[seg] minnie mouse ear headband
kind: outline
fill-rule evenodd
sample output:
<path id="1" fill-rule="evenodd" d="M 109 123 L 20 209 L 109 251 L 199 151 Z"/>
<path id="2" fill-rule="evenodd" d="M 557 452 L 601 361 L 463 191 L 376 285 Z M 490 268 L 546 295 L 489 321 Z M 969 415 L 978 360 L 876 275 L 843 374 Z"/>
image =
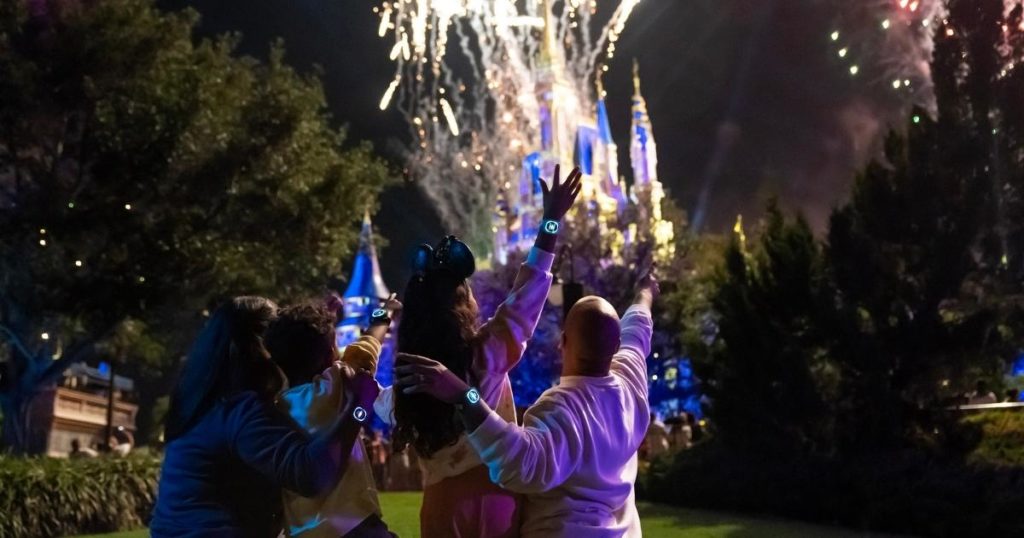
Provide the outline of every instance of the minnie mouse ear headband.
<path id="1" fill-rule="evenodd" d="M 450 235 L 440 241 L 436 248 L 432 248 L 424 243 L 418 247 L 413 262 L 413 270 L 416 277 L 421 279 L 429 273 L 443 274 L 458 280 L 463 280 L 475 273 L 475 259 L 469 247 L 454 236 Z"/>

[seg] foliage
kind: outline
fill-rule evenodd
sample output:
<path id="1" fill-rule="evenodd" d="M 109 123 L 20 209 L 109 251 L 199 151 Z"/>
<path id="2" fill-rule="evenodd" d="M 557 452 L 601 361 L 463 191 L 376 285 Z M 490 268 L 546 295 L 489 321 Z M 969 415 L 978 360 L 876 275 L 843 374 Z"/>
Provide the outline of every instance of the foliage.
<path id="1" fill-rule="evenodd" d="M 7 538 L 49 536 L 62 536 L 87 532 L 106 532 L 140 527 L 147 521 L 154 504 L 160 467 L 159 460 L 144 456 L 74 460 L 6 457 L 0 456 L 0 513 L 4 514 L 3 522 L 0 526 L 0 537 Z"/>
<path id="2" fill-rule="evenodd" d="M 938 38 L 933 66 L 939 117 L 932 119 L 917 110 L 902 131 L 887 136 L 882 153 L 858 175 L 849 201 L 833 211 L 825 241 L 816 241 L 799 218 L 790 224 L 773 208 L 747 250 L 734 240 L 714 284 L 709 308 L 718 327 L 717 339 L 709 342 L 686 335 L 713 403 L 709 410 L 722 442 L 735 448 L 851 455 L 916 448 L 962 455 L 971 449 L 973 433 L 943 411 L 957 396 L 971 389 L 977 379 L 987 379 L 998 385 L 1007 363 L 1024 345 L 1024 304 L 1021 291 L 1023 237 L 1016 214 L 1024 215 L 1024 117 L 1017 102 L 1024 85 L 1024 72 L 1007 67 L 1024 52 L 1024 42 L 1001 31 L 1004 23 L 1016 29 L 1021 23 L 1021 8 L 1005 14 L 1002 1 L 953 1 Z"/>
<path id="3" fill-rule="evenodd" d="M 688 230 L 684 215 L 668 198 L 662 201 L 663 215 L 675 226 L 675 237 L 669 248 L 658 249 L 649 226 L 638 231 L 636 240 L 628 246 L 623 243 L 623 223 L 636 218 L 637 206 L 630 206 L 619 222 L 602 224 L 586 203 L 579 202 L 561 232 L 560 249 L 553 268 L 555 283 L 576 282 L 583 285 L 585 295 L 598 295 L 608 300 L 621 312 L 630 306 L 639 274 L 655 266 L 665 295 L 673 297 L 658 304 L 655 312 L 656 328 L 651 350 L 665 357 L 677 357 L 681 350 L 675 329 L 684 318 L 697 311 L 694 306 L 705 295 L 701 287 L 707 282 L 702 276 L 714 265 L 715 251 L 705 245 L 717 240 L 713 236 L 697 237 Z M 533 336 L 529 341 L 522 360 L 511 375 L 517 405 L 525 407 L 531 404 L 558 379 L 561 369 L 560 342 L 564 308 L 547 303 Z M 524 259 L 524 253 L 511 253 L 507 262 L 479 272 L 473 277 L 473 288 L 483 316 L 489 316 L 505 298 Z M 639 222 L 649 222 L 649 217 L 641 217 Z"/>
<path id="4" fill-rule="evenodd" d="M 690 347 L 696 359 L 695 368 L 713 405 L 708 409 L 723 438 L 732 443 L 762 450 L 816 449 L 828 444 L 832 429 L 829 406 L 832 396 L 827 380 L 832 376 L 832 365 L 823 357 L 824 336 L 813 318 L 827 298 L 824 269 L 818 244 L 804 220 L 787 221 L 774 203 L 768 207 L 765 226 L 753 251 L 747 252 L 737 238 L 726 248 L 724 266 L 714 279 L 715 290 L 710 301 L 718 333 L 713 340 L 690 337 Z"/>
<path id="5" fill-rule="evenodd" d="M 1024 414 L 1016 410 L 1006 410 L 1004 411 L 988 411 L 968 416 L 965 421 L 980 428 L 981 441 L 968 458 L 971 462 L 1024 468 Z"/>
<path id="6" fill-rule="evenodd" d="M 365 144 L 346 145 L 345 133 L 331 128 L 319 80 L 298 74 L 284 64 L 282 48 L 274 47 L 266 63 L 234 55 L 236 37 L 197 41 L 190 36 L 198 18 L 192 11 L 164 15 L 148 0 L 38 3 L 46 8 L 30 16 L 22 0 L 0 9 L 0 289 L 0 326 L 7 327 L 6 366 L 2 381 L 5 441 L 16 448 L 22 443 L 25 406 L 40 385 L 53 381 L 70 362 L 99 354 L 96 344 L 112 334 L 122 342 L 119 371 L 138 378 L 145 405 L 166 391 L 175 364 L 206 313 L 225 297 L 243 292 L 291 297 L 315 292 L 342 275 L 340 262 L 350 257 L 362 211 L 373 208 L 388 171 Z"/>
<path id="7" fill-rule="evenodd" d="M 638 496 L 647 500 L 692 507 L 762 513 L 846 526 L 858 529 L 943 537 L 998 535 L 1015 536 L 1024 534 L 1024 518 L 1018 508 L 1024 500 L 1024 470 L 1000 468 L 983 465 L 964 465 L 959 461 L 936 458 L 920 451 L 883 452 L 857 459 L 799 455 L 769 455 L 735 450 L 715 441 L 701 444 L 653 467 L 650 475 L 641 480 Z"/>

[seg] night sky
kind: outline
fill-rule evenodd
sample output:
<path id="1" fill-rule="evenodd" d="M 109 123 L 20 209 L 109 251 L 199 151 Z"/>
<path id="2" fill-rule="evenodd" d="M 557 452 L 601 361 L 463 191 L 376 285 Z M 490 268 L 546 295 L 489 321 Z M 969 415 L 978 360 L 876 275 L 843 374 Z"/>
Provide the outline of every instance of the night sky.
<path id="1" fill-rule="evenodd" d="M 879 134 L 892 115 L 883 97 L 849 74 L 828 47 L 834 16 L 825 0 L 643 0 L 633 13 L 606 78 L 612 127 L 620 148 L 628 147 L 632 58 L 639 60 L 643 86 L 659 147 L 659 174 L 669 193 L 708 232 L 728 230 L 740 212 L 748 223 L 757 217 L 769 197 L 777 196 L 786 208 L 802 211 L 819 231 L 825 226 L 830 209 L 843 200 L 857 167 L 874 152 Z M 158 3 L 167 9 L 194 8 L 202 14 L 201 34 L 242 33 L 241 52 L 263 58 L 273 40 L 284 39 L 289 63 L 305 73 L 319 65 L 331 112 L 339 125 L 347 125 L 352 138 L 370 140 L 382 155 L 392 158 L 408 131 L 402 117 L 392 109 L 383 113 L 376 107 L 395 70 L 387 56 L 392 41 L 376 37 L 378 20 L 370 0 L 253 0 L 231 2 L 212 0 L 163 0 Z M 387 193 L 376 221 L 379 232 L 391 242 L 381 253 L 386 280 L 392 288 L 401 288 L 406 255 L 417 242 L 433 241 L 443 233 L 439 220 L 414 187 L 406 184 Z M 620 173 L 628 175 L 628 161 L 622 156 Z"/>

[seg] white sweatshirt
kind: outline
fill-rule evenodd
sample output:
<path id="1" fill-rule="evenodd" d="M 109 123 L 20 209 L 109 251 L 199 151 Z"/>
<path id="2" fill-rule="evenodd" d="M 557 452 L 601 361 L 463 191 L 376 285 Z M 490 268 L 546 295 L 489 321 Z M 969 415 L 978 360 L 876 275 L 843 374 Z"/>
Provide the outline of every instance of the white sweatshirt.
<path id="1" fill-rule="evenodd" d="M 634 304 L 621 320 L 621 347 L 613 359 L 609 375 L 604 377 L 563 376 L 559 385 L 546 391 L 526 413 L 522 427 L 509 423 L 493 412 L 469 437 L 470 444 L 489 468 L 491 480 L 506 489 L 527 495 L 521 532 L 523 537 L 570 537 L 575 538 L 641 536 L 640 522 L 635 506 L 633 488 L 637 473 L 637 452 L 648 428 L 649 412 L 646 358 L 649 353 L 653 325 L 649 308 Z"/>

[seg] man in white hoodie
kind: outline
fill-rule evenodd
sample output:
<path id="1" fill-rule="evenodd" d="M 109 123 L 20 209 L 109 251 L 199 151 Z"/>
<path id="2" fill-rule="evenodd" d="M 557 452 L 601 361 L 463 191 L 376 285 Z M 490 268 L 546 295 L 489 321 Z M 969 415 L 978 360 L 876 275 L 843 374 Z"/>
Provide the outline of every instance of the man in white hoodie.
<path id="1" fill-rule="evenodd" d="M 524 415 L 523 427 L 501 420 L 479 396 L 478 391 L 447 371 L 440 363 L 424 357 L 405 356 L 406 365 L 396 368 L 399 378 L 396 384 L 409 393 L 425 392 L 458 407 L 471 445 L 488 467 L 491 480 L 504 488 L 527 495 L 521 531 L 524 537 L 570 536 L 574 538 L 641 536 L 640 522 L 635 506 L 633 486 L 637 475 L 637 452 L 648 428 L 649 416 L 646 358 L 649 353 L 653 326 L 650 309 L 659 289 L 656 282 L 648 277 L 641 281 L 635 303 L 620 320 L 611 304 L 598 297 L 586 297 L 575 304 L 567 317 L 562 338 L 563 366 L 560 384 L 546 391 Z"/>

